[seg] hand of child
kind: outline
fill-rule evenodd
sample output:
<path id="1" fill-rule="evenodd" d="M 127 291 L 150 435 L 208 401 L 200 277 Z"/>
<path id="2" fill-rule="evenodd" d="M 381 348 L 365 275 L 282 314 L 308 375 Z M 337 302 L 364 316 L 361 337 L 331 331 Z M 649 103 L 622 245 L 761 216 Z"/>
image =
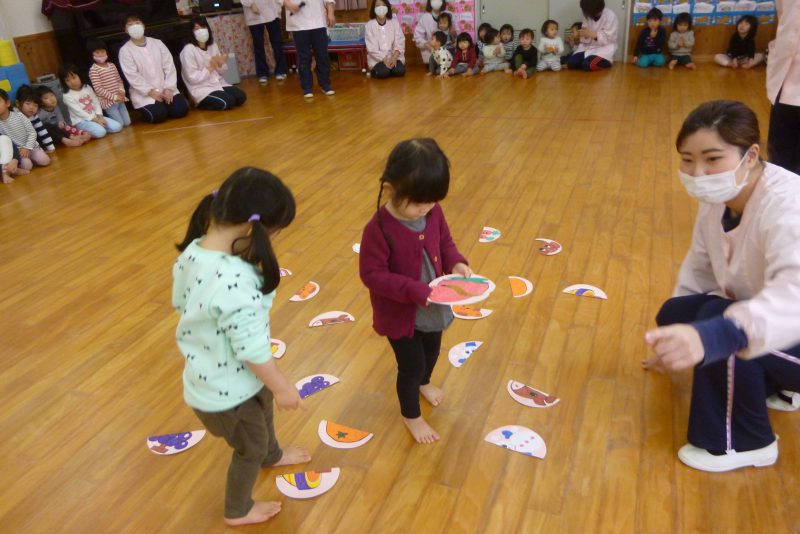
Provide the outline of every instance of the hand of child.
<path id="1" fill-rule="evenodd" d="M 471 277 L 473 274 L 473 272 L 469 266 L 463 263 L 459 262 L 459 263 L 455 264 L 452 269 L 452 273 L 460 276 L 467 277 Z"/>
<path id="2" fill-rule="evenodd" d="M 20 147 L 19 149 L 19 153 L 21 158 L 29 158 L 30 156 L 31 150 L 26 148 Z"/>
<path id="3" fill-rule="evenodd" d="M 66 129 L 66 123 L 62 121 L 63 122 L 59 122 L 58 125 L 59 129 Z"/>
<path id="4" fill-rule="evenodd" d="M 744 69 L 750 69 L 752 66 L 752 60 L 750 59 L 748 59 L 742 63 L 741 64 L 740 66 Z"/>
<path id="5" fill-rule="evenodd" d="M 656 355 L 642 362 L 644 369 L 652 369 L 659 372 L 672 371 L 678 371 L 696 366 L 703 360 L 705 353 L 702 341 L 698 332 L 693 326 L 686 324 L 676 324 L 665 327 L 657 328 L 646 333 L 645 340 L 652 348 Z"/>
<path id="6" fill-rule="evenodd" d="M 677 44 L 679 48 L 681 48 L 685 46 L 685 42 L 683 38 L 684 37 L 679 37 Z"/>
<path id="7" fill-rule="evenodd" d="M 106 124 L 105 119 L 101 116 L 97 115 L 93 120 L 95 122 L 103 126 L 107 125 Z"/>
<path id="8" fill-rule="evenodd" d="M 634 64 L 638 63 L 639 58 L 636 56 L 633 57 L 633 62 Z"/>
<path id="9" fill-rule="evenodd" d="M 736 68 L 739 66 L 738 59 L 734 58 L 733 58 L 731 62 L 731 66 L 732 68 Z"/>
<path id="10" fill-rule="evenodd" d="M 276 403 L 279 409 L 284 410 L 306 409 L 303 401 L 297 389 L 287 381 L 286 387 L 273 392 Z"/>

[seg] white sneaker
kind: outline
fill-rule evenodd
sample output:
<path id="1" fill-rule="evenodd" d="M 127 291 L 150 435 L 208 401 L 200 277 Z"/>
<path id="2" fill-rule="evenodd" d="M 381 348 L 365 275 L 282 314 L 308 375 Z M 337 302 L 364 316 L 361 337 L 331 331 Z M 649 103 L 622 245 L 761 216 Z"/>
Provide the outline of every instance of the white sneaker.
<path id="1" fill-rule="evenodd" d="M 324 90 L 324 94 L 328 96 L 332 96 L 335 95 L 335 91 L 333 89 L 329 89 L 325 91 Z"/>
<path id="2" fill-rule="evenodd" d="M 778 439 L 776 435 L 776 440 L 769 445 L 760 449 L 743 452 L 730 451 L 723 455 L 717 456 L 713 455 L 706 450 L 687 444 L 680 448 L 678 455 L 679 459 L 686 465 L 698 470 L 710 472 L 723 472 L 751 466 L 762 467 L 773 465 L 778 459 Z"/>
<path id="3" fill-rule="evenodd" d="M 314 94 L 310 92 L 303 94 L 304 98 L 308 99 L 313 98 Z"/>
<path id="4" fill-rule="evenodd" d="M 800 409 L 800 393 L 784 390 L 777 394 L 772 395 L 766 399 L 767 407 L 775 410 L 791 412 Z M 782 396 L 790 399 L 790 401 L 785 400 Z"/>
<path id="5" fill-rule="evenodd" d="M 268 77 L 264 76 L 258 78 L 259 83 L 263 84 L 267 84 L 268 82 Z"/>
<path id="6" fill-rule="evenodd" d="M 276 80 L 281 81 L 282 81 L 286 80 L 287 76 L 286 74 L 279 74 L 275 76 Z"/>

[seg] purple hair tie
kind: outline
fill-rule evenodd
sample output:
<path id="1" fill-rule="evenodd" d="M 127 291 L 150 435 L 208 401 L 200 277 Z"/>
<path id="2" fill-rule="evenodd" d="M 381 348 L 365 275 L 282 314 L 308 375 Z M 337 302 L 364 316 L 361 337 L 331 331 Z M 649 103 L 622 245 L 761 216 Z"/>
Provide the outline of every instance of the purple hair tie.
<path id="1" fill-rule="evenodd" d="M 211 192 L 211 194 L 212 198 L 216 198 L 219 190 L 217 189 L 216 189 Z"/>
<path id="2" fill-rule="evenodd" d="M 249 217 L 248 222 L 251 222 L 260 221 L 260 215 L 256 214 L 254 214 Z"/>

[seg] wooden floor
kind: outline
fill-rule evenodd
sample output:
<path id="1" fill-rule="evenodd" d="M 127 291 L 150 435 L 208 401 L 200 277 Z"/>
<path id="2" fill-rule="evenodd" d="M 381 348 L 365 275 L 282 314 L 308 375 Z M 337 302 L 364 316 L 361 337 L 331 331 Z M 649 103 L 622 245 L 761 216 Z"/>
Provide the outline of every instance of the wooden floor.
<path id="1" fill-rule="evenodd" d="M 638 70 L 630 65 L 591 75 L 573 72 L 539 74 L 525 83 L 497 73 L 481 79 L 432 80 L 415 71 L 402 80 L 378 81 L 347 73 L 335 73 L 336 96 L 302 100 L 295 76 L 262 89 L 250 79 L 242 84 L 250 99 L 242 109 L 226 113 L 193 111 L 187 118 L 154 126 L 140 124 L 80 149 L 59 149 L 52 165 L 0 189 L 0 407 L 0 530 L 4 532 L 220 532 L 228 447 L 211 435 L 190 451 L 171 457 L 156 457 L 145 448 L 146 436 L 201 427 L 182 399 L 182 359 L 173 340 L 177 318 L 170 306 L 171 268 L 179 241 L 197 201 L 241 165 L 269 168 L 289 184 L 299 201 L 298 220 L 277 239 L 278 258 L 295 275 L 282 281 L 272 314 L 273 335 L 289 344 L 280 366 L 294 380 L 315 372 L 334 373 L 342 383 L 308 399 L 309 411 L 278 414 L 277 426 L 280 442 L 306 444 L 315 456 L 310 468 L 341 467 L 339 484 L 327 494 L 307 502 L 283 499 L 283 512 L 267 526 L 239 530 L 283 533 L 594 532 L 800 532 L 800 509 L 792 505 L 800 490 L 800 415 L 772 414 L 782 453 L 776 467 L 707 475 L 682 466 L 675 453 L 685 442 L 690 375 L 646 375 L 639 366 L 647 352 L 642 336 L 671 289 L 690 237 L 695 207 L 678 183 L 674 138 L 686 114 L 700 102 L 723 97 L 743 100 L 758 112 L 766 139 L 768 113 L 763 70 L 738 72 L 705 65 L 698 71 Z M 482 340 L 486 344 L 459 370 L 442 358 L 433 377 L 447 392 L 444 406 L 422 410 L 444 438 L 435 446 L 414 445 L 400 422 L 394 387 L 394 359 L 386 341 L 372 331 L 368 295 L 357 275 L 357 256 L 350 250 L 375 207 L 380 173 L 393 144 L 411 136 L 435 136 L 452 161 L 452 192 L 443 205 L 457 243 L 476 271 L 497 281 L 498 289 L 484 305 L 495 313 L 480 322 L 458 321 L 445 334 L 443 352 L 459 341 Z M 548 454 L 543 461 L 507 451 L 482 441 L 490 429 L 509 424 L 527 425 L 546 439 Z M 322 418 L 374 432 L 375 438 L 362 448 L 344 452 L 322 445 L 315 432 Z M 511 378 L 536 386 L 563 399 L 549 410 L 532 410 L 513 402 L 504 389 Z M 357 323 L 309 330 L 309 319 L 326 310 L 349 310 Z M 607 302 L 561 294 L 572 283 L 590 283 L 607 291 Z M 536 285 L 532 296 L 512 300 L 506 276 L 527 276 Z M 274 470 L 265 470 L 254 491 L 258 499 L 279 499 Z M 311 278 L 323 287 L 319 295 L 308 303 L 290 303 L 287 298 Z M 558 239 L 566 249 L 559 256 L 543 257 L 535 251 L 535 237 Z M 476 242 L 483 225 L 502 229 L 503 237 L 493 245 Z"/>

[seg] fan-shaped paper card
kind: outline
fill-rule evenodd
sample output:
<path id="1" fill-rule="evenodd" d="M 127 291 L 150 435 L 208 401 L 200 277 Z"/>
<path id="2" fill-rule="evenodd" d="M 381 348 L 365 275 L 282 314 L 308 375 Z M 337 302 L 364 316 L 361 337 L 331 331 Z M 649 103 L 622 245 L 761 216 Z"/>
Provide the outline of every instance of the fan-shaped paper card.
<path id="1" fill-rule="evenodd" d="M 523 405 L 534 408 L 546 408 L 555 405 L 561 400 L 556 397 L 516 381 L 510 380 L 507 386 L 508 392 L 513 399 Z"/>
<path id="2" fill-rule="evenodd" d="M 537 433 L 530 429 L 519 425 L 510 425 L 497 428 L 485 436 L 485 441 L 519 453 L 544 459 L 548 450 L 544 441 Z"/>
<path id="3" fill-rule="evenodd" d="M 479 341 L 466 341 L 458 344 L 451 348 L 448 355 L 448 358 L 451 364 L 455 367 L 461 367 L 470 357 L 484 342 Z"/>
<path id="4" fill-rule="evenodd" d="M 278 359 L 282 358 L 286 351 L 286 346 L 285 342 L 275 338 L 270 338 L 271 351 L 272 357 Z"/>
<path id="5" fill-rule="evenodd" d="M 313 281 L 309 281 L 288 300 L 295 302 L 301 302 L 309 300 L 315 296 L 319 293 L 320 287 L 317 283 Z"/>
<path id="6" fill-rule="evenodd" d="M 433 289 L 427 300 L 433 304 L 451 305 L 470 305 L 485 300 L 495 290 L 496 284 L 487 278 L 474 274 L 470 277 L 464 277 L 459 275 L 451 274 L 434 279 L 429 285 Z"/>
<path id="7" fill-rule="evenodd" d="M 479 239 L 479 243 L 486 243 L 495 241 L 500 238 L 502 234 L 500 230 L 490 227 L 483 227 Z"/>
<path id="8" fill-rule="evenodd" d="M 323 443 L 331 447 L 341 449 L 351 449 L 359 447 L 368 442 L 373 436 L 373 434 L 325 420 L 322 420 L 318 427 L 318 434 Z"/>
<path id="9" fill-rule="evenodd" d="M 340 378 L 327 374 L 318 374 L 308 376 L 302 379 L 295 384 L 301 398 L 305 398 L 311 395 L 329 387 L 339 382 Z"/>
<path id="10" fill-rule="evenodd" d="M 474 307 L 473 306 L 455 305 L 452 308 L 453 313 L 456 318 L 467 320 L 476 320 L 484 318 L 490 315 L 493 310 Z"/>
<path id="11" fill-rule="evenodd" d="M 357 254 L 361 253 L 360 252 L 360 243 L 356 243 L 352 245 L 352 250 Z"/>
<path id="12" fill-rule="evenodd" d="M 332 468 L 327 471 L 307 471 L 299 473 L 287 474 L 276 477 L 276 484 L 279 491 L 288 497 L 298 499 L 306 499 L 316 497 L 327 492 L 335 485 L 338 480 L 340 472 L 340 468 Z"/>
<path id="13" fill-rule="evenodd" d="M 292 272 L 288 269 L 284 268 L 280 268 L 279 270 L 280 274 L 280 277 L 287 277 L 292 275 Z"/>
<path id="14" fill-rule="evenodd" d="M 354 322 L 355 320 L 354 316 L 344 311 L 330 311 L 318 315 L 311 320 L 308 327 L 315 327 L 331 325 L 343 323 Z"/>
<path id="15" fill-rule="evenodd" d="M 563 290 L 563 293 L 572 294 L 579 296 L 601 299 L 607 299 L 607 296 L 604 291 L 594 286 L 586 284 L 575 284 L 577 285 L 572 285 Z"/>
<path id="16" fill-rule="evenodd" d="M 147 437 L 147 446 L 150 451 L 158 455 L 173 455 L 184 451 L 192 447 L 202 440 L 207 430 L 202 430 Z"/>
<path id="17" fill-rule="evenodd" d="M 534 287 L 532 282 L 524 278 L 516 276 L 510 276 L 508 277 L 512 292 L 513 298 L 520 298 L 528 295 L 532 292 Z"/>
<path id="18" fill-rule="evenodd" d="M 544 245 L 538 249 L 538 252 L 546 256 L 550 256 L 558 254 L 562 251 L 563 248 L 561 244 L 553 240 L 544 238 L 536 238 L 535 240 L 543 243 Z"/>

